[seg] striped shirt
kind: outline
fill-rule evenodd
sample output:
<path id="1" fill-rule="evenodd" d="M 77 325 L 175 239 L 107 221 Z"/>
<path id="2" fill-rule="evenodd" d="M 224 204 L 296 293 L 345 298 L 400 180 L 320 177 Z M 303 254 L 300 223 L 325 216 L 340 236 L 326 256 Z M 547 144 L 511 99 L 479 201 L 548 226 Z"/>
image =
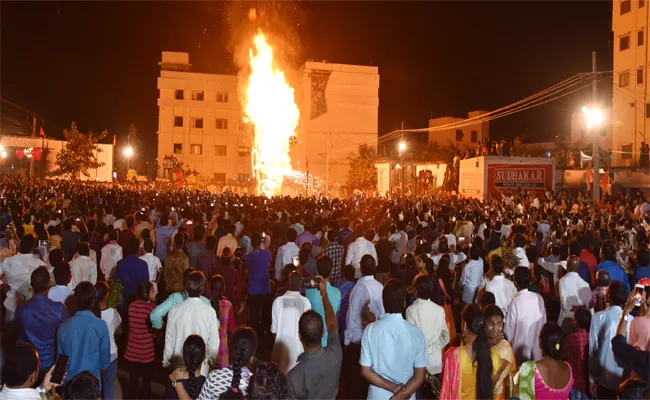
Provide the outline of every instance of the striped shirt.
<path id="1" fill-rule="evenodd" d="M 128 311 L 128 340 L 125 357 L 128 361 L 140 363 L 150 363 L 155 360 L 154 343 L 154 337 L 146 322 L 150 314 L 155 308 L 154 304 L 138 300 L 130 304 Z"/>

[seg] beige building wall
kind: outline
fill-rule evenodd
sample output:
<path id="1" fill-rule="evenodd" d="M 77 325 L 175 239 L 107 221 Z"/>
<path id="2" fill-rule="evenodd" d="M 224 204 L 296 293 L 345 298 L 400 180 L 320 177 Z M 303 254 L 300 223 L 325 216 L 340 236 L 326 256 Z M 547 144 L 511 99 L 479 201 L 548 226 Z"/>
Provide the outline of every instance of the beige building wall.
<path id="1" fill-rule="evenodd" d="M 437 142 L 440 147 L 449 145 L 450 143 L 463 150 L 476 149 L 479 142 L 484 142 L 489 139 L 489 122 L 481 122 L 456 128 L 449 128 L 431 132 L 428 133 L 428 141 L 430 145 Z M 468 112 L 468 118 L 459 118 L 447 116 L 429 120 L 429 128 L 441 127 L 453 124 L 466 122 L 469 118 L 474 118 L 487 113 L 487 111 L 481 110 Z"/>
<path id="2" fill-rule="evenodd" d="M 158 160 L 160 165 L 166 155 L 173 155 L 205 176 L 217 179 L 235 179 L 252 175 L 250 152 L 254 135 L 240 124 L 242 113 L 238 95 L 239 80 L 237 76 L 206 74 L 190 72 L 189 56 L 185 53 L 163 52 L 162 70 L 158 80 L 159 98 Z M 295 87 L 295 98 L 301 114 L 299 127 L 297 131 L 298 143 L 290 150 L 293 168 L 304 173 L 308 167 L 311 174 L 328 181 L 330 190 L 337 194 L 339 186 L 345 184 L 349 167 L 348 155 L 357 151 L 359 145 L 365 144 L 376 149 L 378 129 L 378 97 L 379 81 L 378 68 L 352 65 L 307 62 L 300 68 L 291 84 Z M 312 93 L 312 73 L 330 73 L 325 90 L 326 112 L 312 119 L 312 96 L 319 93 Z M 227 120 L 227 129 L 223 128 L 217 120 Z M 196 120 L 202 118 L 203 128 L 197 127 Z M 222 156 L 223 146 L 227 146 L 226 155 Z M 165 172 L 161 169 L 158 176 L 165 177 Z M 198 100 L 198 93 L 203 93 L 203 100 Z M 227 101 L 223 101 L 223 94 L 227 94 Z M 182 90 L 182 100 L 177 98 Z"/>
<path id="3" fill-rule="evenodd" d="M 349 168 L 348 154 L 358 152 L 359 145 L 365 145 L 376 150 L 378 131 L 379 79 L 378 68 L 374 67 L 316 62 L 306 62 L 299 71 L 300 82 L 296 83 L 296 101 L 300 108 L 301 116 L 298 132 L 299 144 L 290 150 L 294 170 L 305 171 L 308 157 L 309 162 L 309 173 L 327 181 L 330 190 L 334 195 L 338 195 L 339 188 L 345 185 Z M 312 74 L 316 72 L 331 71 L 325 90 L 326 112 L 313 119 L 312 108 Z"/>
<path id="4" fill-rule="evenodd" d="M 650 138 L 650 99 L 648 95 L 648 70 L 649 63 L 648 52 L 649 6 L 647 1 L 613 0 L 613 19 L 612 23 L 613 35 L 614 72 L 613 77 L 613 133 L 611 143 L 611 148 L 614 153 L 613 166 L 630 166 L 638 162 L 640 146 L 642 141 L 648 142 Z"/>

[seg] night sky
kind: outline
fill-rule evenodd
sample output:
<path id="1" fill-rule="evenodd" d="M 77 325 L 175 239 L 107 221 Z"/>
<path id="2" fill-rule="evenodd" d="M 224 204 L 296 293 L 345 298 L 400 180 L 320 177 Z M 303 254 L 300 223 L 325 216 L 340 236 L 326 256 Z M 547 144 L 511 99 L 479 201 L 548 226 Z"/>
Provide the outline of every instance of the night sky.
<path id="1" fill-rule="evenodd" d="M 309 2 L 277 4 L 294 50 L 289 56 L 298 65 L 308 59 L 378 66 L 380 75 L 379 134 L 398 128 L 402 119 L 408 128 L 426 128 L 429 116 L 463 116 L 468 111 L 478 109 L 493 110 L 530 95 L 575 74 L 591 71 L 591 51 L 598 51 L 598 70 L 611 70 L 611 1 L 487 2 Z M 75 120 L 82 131 L 107 129 L 110 134 L 125 135 L 130 122 L 135 123 L 143 139 L 155 143 L 157 124 L 156 86 L 162 50 L 189 52 L 194 72 L 237 74 L 238 69 L 233 61 L 233 35 L 229 34 L 244 14 L 246 3 L 198 2 L 1 2 L 1 97 L 35 112 L 44 119 L 47 136 L 62 138 L 62 129 Z M 524 134 L 527 142 L 549 140 L 569 132 L 569 117 L 591 96 L 588 89 L 545 106 L 491 123 L 491 136 L 508 138 Z M 3 133 L 32 134 L 28 117 L 3 103 Z M 611 100 L 611 80 L 602 85 L 603 101 Z"/>

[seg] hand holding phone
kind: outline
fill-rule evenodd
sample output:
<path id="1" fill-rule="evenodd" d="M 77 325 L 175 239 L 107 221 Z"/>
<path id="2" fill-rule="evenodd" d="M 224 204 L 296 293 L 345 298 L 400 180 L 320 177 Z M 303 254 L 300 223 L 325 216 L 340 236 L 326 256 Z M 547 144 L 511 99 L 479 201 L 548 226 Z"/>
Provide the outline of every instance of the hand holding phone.
<path id="1" fill-rule="evenodd" d="M 69 357 L 63 354 L 58 354 L 56 362 L 51 374 L 50 381 L 55 384 L 62 384 L 64 379 L 67 368 Z"/>
<path id="2" fill-rule="evenodd" d="M 634 296 L 636 300 L 636 307 L 640 306 L 642 301 L 645 301 L 645 298 L 644 293 L 645 289 L 644 285 L 636 284 L 634 290 Z"/>

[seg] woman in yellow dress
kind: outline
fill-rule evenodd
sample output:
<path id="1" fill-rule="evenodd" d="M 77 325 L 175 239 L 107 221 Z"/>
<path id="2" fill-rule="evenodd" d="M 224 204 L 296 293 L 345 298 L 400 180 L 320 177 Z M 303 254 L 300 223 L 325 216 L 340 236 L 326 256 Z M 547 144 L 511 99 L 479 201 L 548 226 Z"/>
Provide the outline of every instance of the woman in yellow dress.
<path id="1" fill-rule="evenodd" d="M 443 367 L 443 377 L 440 398 L 453 400 L 466 399 L 484 399 L 493 398 L 495 385 L 502 362 L 497 351 L 490 348 L 489 341 L 485 325 L 484 315 L 480 308 L 474 304 L 467 305 L 462 314 L 462 327 L 463 345 L 451 349 L 446 352 Z"/>
<path id="2" fill-rule="evenodd" d="M 493 304 L 487 306 L 483 309 L 486 329 L 491 349 L 497 351 L 502 362 L 500 367 L 496 374 L 497 378 L 494 388 L 494 400 L 504 400 L 508 397 L 510 390 L 511 374 L 515 373 L 516 367 L 515 355 L 509 342 L 507 341 L 503 332 L 504 326 L 504 316 L 502 310 L 497 306 Z"/>

